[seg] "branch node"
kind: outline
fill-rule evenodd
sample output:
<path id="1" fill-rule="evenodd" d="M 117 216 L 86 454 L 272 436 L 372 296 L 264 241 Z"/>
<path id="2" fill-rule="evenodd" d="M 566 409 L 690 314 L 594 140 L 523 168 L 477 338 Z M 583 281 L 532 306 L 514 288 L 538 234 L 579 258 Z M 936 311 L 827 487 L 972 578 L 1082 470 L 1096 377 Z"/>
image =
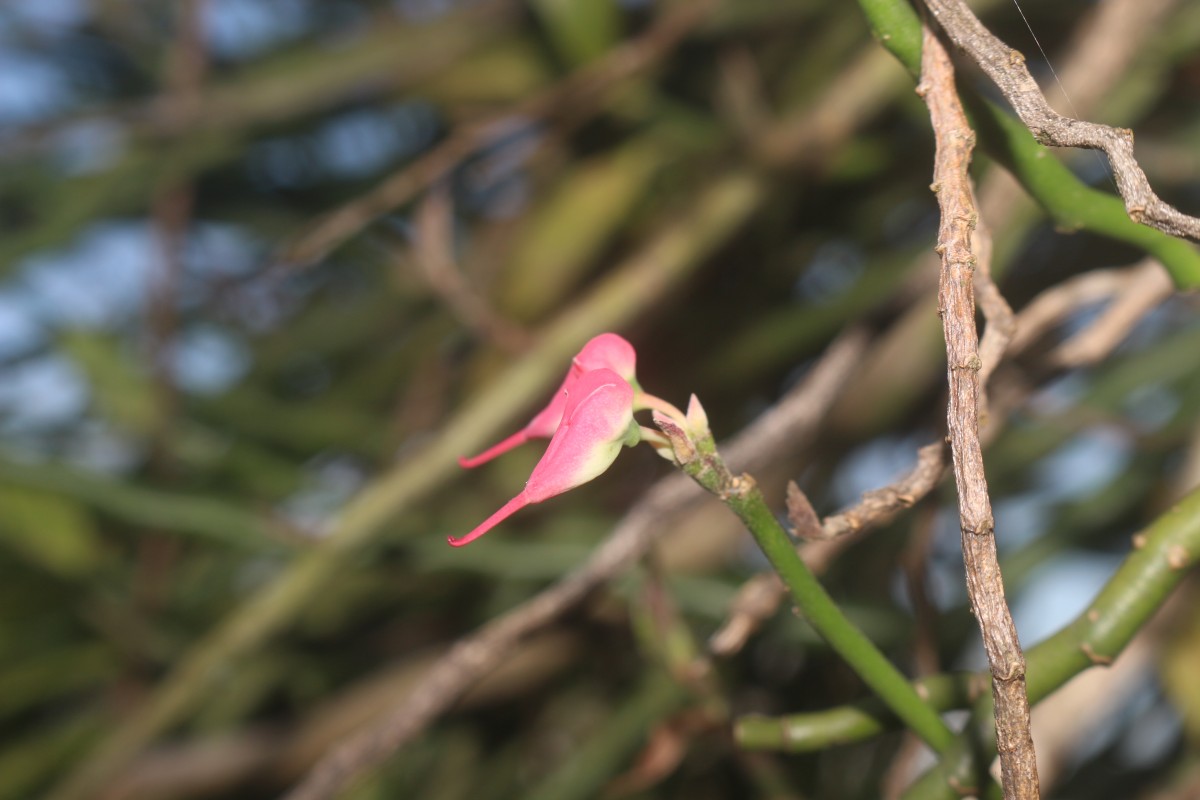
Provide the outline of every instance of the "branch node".
<path id="1" fill-rule="evenodd" d="M 1181 571 L 1190 567 L 1191 559 L 1188 551 L 1183 545 L 1176 545 L 1169 549 L 1167 555 L 1167 562 L 1172 570 Z"/>
<path id="2" fill-rule="evenodd" d="M 1080 646 L 1081 650 L 1094 665 L 1104 666 L 1108 666 L 1112 664 L 1114 659 L 1110 656 L 1098 653 L 1095 651 L 1089 642 L 1083 642 Z"/>

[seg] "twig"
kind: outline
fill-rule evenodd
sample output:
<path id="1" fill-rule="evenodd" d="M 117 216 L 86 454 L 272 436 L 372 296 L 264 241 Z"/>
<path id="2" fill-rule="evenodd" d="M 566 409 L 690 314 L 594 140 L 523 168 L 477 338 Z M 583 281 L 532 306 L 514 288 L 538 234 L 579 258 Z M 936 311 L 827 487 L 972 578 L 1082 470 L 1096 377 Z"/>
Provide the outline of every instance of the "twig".
<path id="1" fill-rule="evenodd" d="M 923 40 L 922 77 L 917 91 L 928 105 L 936 141 L 934 184 L 941 214 L 937 249 L 943 257 L 938 301 L 946 340 L 949 388 L 948 425 L 959 502 L 962 545 L 971 606 L 979 622 L 993 678 L 996 727 L 1006 800 L 1034 800 L 1039 797 L 1036 759 L 1031 737 L 1023 655 L 1005 595 L 997 558 L 994 527 L 979 438 L 980 359 L 972 288 L 975 259 L 971 247 L 971 234 L 977 219 L 967 170 L 975 138 L 958 99 L 950 59 L 936 36 L 926 27 Z"/>
<path id="2" fill-rule="evenodd" d="M 318 800 L 333 796 L 348 780 L 382 761 L 417 735 L 484 674 L 505 657 L 515 643 L 557 618 L 593 590 L 634 563 L 668 527 L 666 520 L 694 503 L 700 492 L 684 475 L 674 475 L 660 480 L 626 516 L 586 564 L 546 590 L 462 640 L 430 669 L 426 678 L 378 724 L 350 738 L 325 757 L 288 796 L 288 800 Z M 792 445 L 798 436 L 811 435 L 867 345 L 864 335 L 856 332 L 833 345 L 807 380 L 729 444 L 730 459 L 740 462 L 769 460 Z"/>
<path id="3" fill-rule="evenodd" d="M 1014 313 L 993 279 L 991 272 L 992 242 L 989 230 L 977 215 L 972 240 L 975 256 L 974 287 L 980 308 L 987 323 L 978 349 L 980 362 L 978 381 L 979 390 L 978 411 L 979 425 L 988 436 L 996 426 L 990 412 L 991 405 L 988 390 L 990 378 L 999 365 L 1016 331 L 1016 325 Z M 972 209 L 977 207 L 972 191 Z"/>
<path id="4" fill-rule="evenodd" d="M 1077 310 L 1088 305 L 1110 301 L 1108 308 L 1088 326 L 1050 352 L 1045 358 L 1051 367 L 1066 368 L 1094 364 L 1106 357 L 1147 313 L 1168 298 L 1174 291 L 1170 279 L 1157 261 L 1147 258 L 1130 267 L 1088 272 L 1052 287 L 1041 293 L 1022 310 L 1017 319 L 1017 333 L 1011 345 L 1013 354 L 1022 352 Z"/>
<path id="5" fill-rule="evenodd" d="M 421 273 L 434 291 L 444 302 L 453 315 L 466 327 L 507 352 L 519 352 L 530 344 L 530 335 L 518 325 L 496 313 L 484 299 L 465 279 L 457 267 L 454 255 L 454 217 L 450 192 L 443 187 L 429 192 L 420 204 L 414 217 L 413 258 Z"/>
<path id="6" fill-rule="evenodd" d="M 315 222 L 296 240 L 284 247 L 280 260 L 285 263 L 303 266 L 317 262 L 378 218 L 410 200 L 433 183 L 445 176 L 474 151 L 513 126 L 516 120 L 525 122 L 553 117 L 572 119 L 576 123 L 602 106 L 597 100 L 607 88 L 646 69 L 672 50 L 705 15 L 711 3 L 684 3 L 666 14 L 642 36 L 617 48 L 598 62 L 583 68 L 553 86 L 518 103 L 493 117 L 459 129 L 430 151 L 384 180 L 377 186 Z"/>
<path id="7" fill-rule="evenodd" d="M 988 30 L 961 0 L 924 0 L 927 6 L 949 38 L 972 58 L 998 87 L 1037 141 L 1044 145 L 1102 150 L 1108 157 L 1129 218 L 1172 235 L 1200 242 L 1200 219 L 1184 214 L 1158 197 L 1153 191 L 1133 152 L 1133 131 L 1074 119 L 1058 114 L 1047 103 L 1040 89 L 1028 71 L 1023 54 L 1010 48 Z"/>
<path id="8" fill-rule="evenodd" d="M 1126 271 L 1124 287 L 1113 295 L 1112 303 L 1093 323 L 1050 353 L 1048 360 L 1054 366 L 1062 368 L 1095 364 L 1102 360 L 1124 340 L 1132 329 L 1145 315 L 1172 295 L 1174 288 L 1168 275 L 1155 260 L 1146 259 Z"/>
<path id="9" fill-rule="evenodd" d="M 1084 306 L 1105 301 L 1128 287 L 1133 278 L 1129 268 L 1116 268 L 1090 271 L 1061 282 L 1043 291 L 1027 304 L 1020 312 L 1017 319 L 1017 331 L 1010 345 L 1010 355 L 1014 356 L 1024 352 L 1076 310 Z"/>
<path id="10" fill-rule="evenodd" d="M 901 511 L 910 507 L 929 493 L 939 482 L 946 466 L 946 448 L 942 442 L 919 448 L 917 464 L 913 470 L 891 485 L 865 493 L 858 504 L 828 517 L 821 523 L 820 532 L 799 548 L 798 553 L 811 570 L 820 574 L 834 557 L 856 540 L 858 534 L 885 524 Z M 741 650 L 751 635 L 768 619 L 775 614 L 787 593 L 774 572 L 766 571 L 753 576 L 739 590 L 731 605 L 727 619 L 709 641 L 710 651 L 719 656 L 730 656 Z"/>
<path id="11" fill-rule="evenodd" d="M 799 557 L 790 539 L 751 476 L 747 474 L 734 475 L 719 454 L 709 431 L 693 428 L 688 432 L 666 416 L 655 416 L 655 422 L 670 440 L 680 467 L 697 483 L 719 499 L 742 521 L 796 602 L 798 609 L 822 638 L 905 724 L 938 753 L 951 747 L 954 737 L 935 710 L 923 699 L 896 668 L 846 616 Z"/>
<path id="12" fill-rule="evenodd" d="M 989 379 L 1001 361 L 1015 333 L 1016 325 L 1012 309 L 1000 291 L 992 276 L 992 240 L 990 232 L 982 219 L 977 214 L 971 242 L 975 258 L 974 287 L 980 308 L 987 323 L 979 347 L 980 368 L 979 373 L 979 383 L 984 400 Z M 972 192 L 972 208 L 977 208 L 972 188 L 967 189 Z"/>

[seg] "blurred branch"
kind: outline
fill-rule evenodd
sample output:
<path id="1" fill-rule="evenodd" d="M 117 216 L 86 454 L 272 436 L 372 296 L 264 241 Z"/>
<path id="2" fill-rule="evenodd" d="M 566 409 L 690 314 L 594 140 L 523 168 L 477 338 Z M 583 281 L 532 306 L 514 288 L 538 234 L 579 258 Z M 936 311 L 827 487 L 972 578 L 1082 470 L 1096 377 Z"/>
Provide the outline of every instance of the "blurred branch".
<path id="1" fill-rule="evenodd" d="M 1070 94 L 1065 99 L 1076 114 L 1091 113 L 1101 102 L 1105 93 L 1119 81 L 1136 57 L 1143 54 L 1147 37 L 1161 31 L 1167 14 L 1178 5 L 1179 0 L 1109 0 L 1095 6 L 1074 30 L 1058 76 Z"/>
<path id="2" fill-rule="evenodd" d="M 1047 357 L 1050 365 L 1061 368 L 1092 365 L 1099 362 L 1114 350 L 1149 312 L 1167 300 L 1175 290 L 1165 272 L 1157 262 L 1147 259 L 1127 270 L 1123 287 L 1113 294 L 1112 302 L 1093 323 L 1053 350 Z"/>
<path id="3" fill-rule="evenodd" d="M 184 272 L 183 258 L 195 202 L 194 187 L 189 177 L 158 186 L 151 201 L 151 215 L 159 243 L 161 257 L 156 271 L 149 277 L 146 308 L 149 359 L 154 401 L 157 406 L 154 429 L 150 433 L 149 472 L 169 485 L 177 470 L 170 443 L 171 435 L 178 420 L 179 392 L 175 374 L 179 319 L 178 310 L 179 290 Z M 182 108 L 193 109 L 200 95 L 208 70 L 208 57 L 202 30 L 203 0 L 186 0 L 177 6 L 176 32 L 167 53 L 163 92 Z M 172 568 L 179 556 L 177 543 L 151 535 L 139 541 L 138 568 L 133 578 L 136 592 L 145 606 L 151 609 L 159 605 L 171 580 Z"/>
<path id="4" fill-rule="evenodd" d="M 1098 363 L 1113 351 L 1147 313 L 1172 295 L 1173 287 L 1159 264 L 1152 259 L 1144 259 L 1137 264 L 1126 268 L 1092 271 L 1068 280 L 1046 290 L 1026 306 L 1019 316 L 1018 332 L 1012 343 L 1013 354 L 1027 350 L 1050 330 L 1087 306 L 1108 301 L 1108 306 L 1094 321 L 1046 354 L 1045 358 L 1050 366 L 1061 369 Z"/>
<path id="5" fill-rule="evenodd" d="M 457 267 L 454 255 L 454 217 L 451 195 L 444 187 L 430 191 L 419 205 L 415 214 L 412 256 L 420 271 L 434 291 L 444 302 L 453 315 L 467 328 L 474 331 L 487 341 L 510 353 L 517 353 L 529 345 L 529 334 L 514 323 L 497 314 L 487 302 L 465 279 Z"/>
<path id="6" fill-rule="evenodd" d="M 279 258 L 284 263 L 305 266 L 319 261 L 375 220 L 409 201 L 452 170 L 469 155 L 514 126 L 534 120 L 558 119 L 576 124 L 601 110 L 606 91 L 655 64 L 675 47 L 708 13 L 711 2 L 675 4 L 642 36 L 615 49 L 600 60 L 581 68 L 558 83 L 485 120 L 462 127 L 438 145 L 370 190 L 313 223 L 294 241 L 285 245 Z"/>
<path id="7" fill-rule="evenodd" d="M 352 96 L 382 94 L 416 84 L 463 58 L 468 53 L 509 33 L 517 5 L 507 0 L 472 3 L 426 24 L 377 19 L 361 28 L 362 34 L 333 45 L 323 37 L 254 68 L 208 86 L 188 99 L 168 90 L 134 107 L 105 109 L 23 128 L 17 137 L 4 142 L 6 157 L 26 157 L 54 141 L 54 133 L 66 125 L 92 121 L 117 122 L 134 137 L 155 140 L 192 137 L 198 133 L 237 132 L 335 108 Z"/>
<path id="8" fill-rule="evenodd" d="M 103 477 L 64 465 L 28 463 L 0 460 L 0 483 L 45 490 L 77 499 L 103 512 L 136 524 L 165 532 L 172 532 L 242 549 L 265 551 L 285 550 L 292 541 L 281 529 L 276 533 L 264 518 L 220 501 L 198 496 L 141 488 L 120 480 Z"/>
<path id="9" fill-rule="evenodd" d="M 949 392 L 948 425 L 960 511 L 961 538 L 970 606 L 979 623 L 993 679 L 995 718 L 1006 800 L 1036 800 L 1039 796 L 1036 758 L 1030 732 L 1024 658 L 1006 598 L 996 550 L 994 523 L 979 438 L 979 423 L 982 364 L 976 327 L 973 285 L 977 259 L 972 250 L 972 234 L 978 220 L 968 170 L 975 138 L 957 96 L 950 58 L 934 34 L 927 28 L 924 34 L 921 78 L 917 91 L 928 105 L 936 142 L 933 189 L 937 195 L 941 218 L 937 249 L 943 258 L 938 302 L 946 340 Z"/>
<path id="10" fill-rule="evenodd" d="M 265 588 L 256 593 L 182 657 L 145 704 L 107 738 L 50 796 L 56 800 L 82 797 L 109 778 L 157 736 L 187 716 L 237 660 L 285 628 L 362 549 L 388 535 L 393 519 L 458 474 L 457 457 L 475 451 L 556 379 L 562 366 L 597 331 L 619 329 L 659 302 L 737 229 L 765 199 L 765 186 L 744 173 L 718 175 L 680 219 L 662 228 L 643 249 L 618 266 L 580 302 L 564 310 L 538 337 L 537 344 L 484 392 L 450 421 L 436 441 L 414 453 L 365 488 L 343 510 L 330 535 Z"/>
<path id="11" fill-rule="evenodd" d="M 473 634 L 459 640 L 451 651 L 430 668 L 427 678 L 404 698 L 379 724 L 356 734 L 327 755 L 289 796 L 287 800 L 318 800 L 331 797 L 353 776 L 371 768 L 413 739 L 476 681 L 507 656 L 517 642 L 560 616 L 595 588 L 611 579 L 643 555 L 658 536 L 667 532 L 671 516 L 688 509 L 701 494 L 684 475 L 672 475 L 658 481 L 627 514 L 584 566 Z M 730 459 L 737 462 L 766 463 L 815 429 L 867 343 L 862 335 L 851 335 L 833 345 L 807 379 L 729 444 Z"/>

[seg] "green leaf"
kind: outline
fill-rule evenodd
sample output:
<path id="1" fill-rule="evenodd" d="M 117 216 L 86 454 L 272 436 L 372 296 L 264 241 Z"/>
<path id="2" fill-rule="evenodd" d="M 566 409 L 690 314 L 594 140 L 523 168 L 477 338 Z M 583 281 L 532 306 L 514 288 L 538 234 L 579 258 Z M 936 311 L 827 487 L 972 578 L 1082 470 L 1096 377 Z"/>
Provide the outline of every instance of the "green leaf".
<path id="1" fill-rule="evenodd" d="M 617 40 L 620 30 L 619 10 L 614 0 L 533 0 L 532 5 L 560 54 L 569 64 L 578 65 L 595 59 L 612 47 Z"/>
<path id="2" fill-rule="evenodd" d="M 86 375 L 91 390 L 94 409 L 99 415 L 119 429 L 140 436 L 150 436 L 162 422 L 161 410 L 154 394 L 154 388 L 149 375 L 122 352 L 116 339 L 88 331 L 67 331 L 59 338 L 63 349 Z"/>
<path id="3" fill-rule="evenodd" d="M 80 504 L 56 494 L 11 486 L 0 486 L 0 545 L 45 570 L 63 576 L 74 577 L 88 573 L 100 563 L 102 556 L 101 543 L 90 516 Z"/>
<path id="4" fill-rule="evenodd" d="M 643 138 L 610 154 L 588 160 L 572 169 L 533 214 L 512 257 L 508 281 L 501 292 L 501 305 L 516 318 L 524 320 L 536 319 L 559 304 L 563 296 L 579 282 L 585 270 L 626 220 L 633 205 L 642 194 L 661 162 L 658 144 Z"/>

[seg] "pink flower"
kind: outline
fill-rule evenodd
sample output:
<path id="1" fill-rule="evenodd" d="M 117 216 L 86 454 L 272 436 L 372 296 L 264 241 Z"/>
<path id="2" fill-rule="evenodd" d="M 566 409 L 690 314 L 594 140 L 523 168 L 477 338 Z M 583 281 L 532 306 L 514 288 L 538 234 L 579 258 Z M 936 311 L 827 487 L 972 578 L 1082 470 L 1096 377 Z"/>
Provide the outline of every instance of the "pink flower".
<path id="1" fill-rule="evenodd" d="M 474 468 L 534 438 L 549 438 L 554 435 L 565 412 L 568 391 L 581 375 L 589 371 L 604 368 L 612 370 L 632 385 L 636 385 L 636 354 L 631 344 L 621 336 L 611 333 L 603 333 L 590 340 L 573 359 L 568 374 L 548 405 L 522 429 L 476 456 L 468 458 L 460 457 L 459 462 L 463 468 Z"/>
<path id="2" fill-rule="evenodd" d="M 470 543 L 523 507 L 540 502 L 576 487 L 600 475 L 612 464 L 623 446 L 635 444 L 639 439 L 639 429 L 633 418 L 633 388 L 625 377 L 612 369 L 601 367 L 574 373 L 589 348 L 585 347 L 577 358 L 564 387 L 561 419 L 542 458 L 535 467 L 523 491 L 507 503 L 471 532 L 461 538 L 449 537 L 449 544 L 458 547 Z M 627 342 L 612 334 L 606 334 L 589 342 L 589 347 L 604 337 L 610 337 L 628 346 Z M 628 367 L 633 368 L 632 348 L 629 348 Z M 549 407 L 535 418 L 535 422 L 549 411 Z"/>

